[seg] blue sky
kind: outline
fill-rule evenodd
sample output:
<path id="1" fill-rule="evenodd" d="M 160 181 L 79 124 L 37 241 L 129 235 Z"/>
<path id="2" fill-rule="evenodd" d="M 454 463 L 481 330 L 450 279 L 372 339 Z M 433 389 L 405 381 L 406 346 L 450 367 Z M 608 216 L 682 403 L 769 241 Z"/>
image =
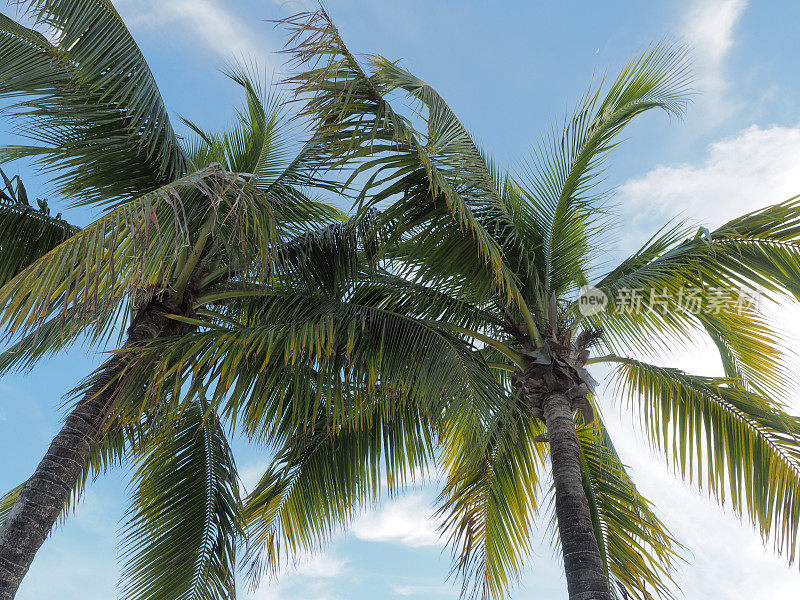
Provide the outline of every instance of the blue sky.
<path id="1" fill-rule="evenodd" d="M 578 2 L 469 2 L 329 0 L 328 7 L 352 50 L 403 59 L 403 64 L 431 83 L 444 95 L 478 139 L 500 162 L 513 165 L 554 118 L 569 109 L 591 81 L 617 69 L 632 54 L 665 37 L 686 41 L 693 49 L 697 96 L 683 121 L 650 114 L 629 129 L 629 140 L 610 161 L 607 182 L 615 191 L 621 224 L 609 234 L 618 253 L 631 248 L 667 219 L 680 215 L 711 225 L 751 209 L 800 193 L 800 83 L 796 40 L 800 4 L 791 1 L 701 0 Z M 239 0 L 116 0 L 117 5 L 147 57 L 173 116 L 180 113 L 211 128 L 226 125 L 241 97 L 217 69 L 236 57 L 252 57 L 279 80 L 283 58 L 274 54 L 283 43 L 281 32 L 263 20 L 280 18 L 303 6 L 302 2 Z M 358 600 L 374 598 L 456 599 L 458 590 L 446 581 L 450 562 L 429 518 L 435 487 L 423 485 L 364 514 L 323 552 L 300 562 L 275 582 L 265 582 L 257 591 L 240 597 L 264 600 Z M 618 447 L 640 486 L 691 553 L 679 576 L 687 600 L 797 597 L 800 575 L 766 550 L 750 527 L 696 494 L 647 449 L 625 409 L 607 389 L 600 397 Z M 92 485 L 75 515 L 46 542 L 19 593 L 19 600 L 52 598 L 90 600 L 114 598 L 117 573 L 116 540 L 124 510 L 127 473 L 121 468 Z M 40 364 L 31 374 L 0 379 L 0 488 L 8 490 L 29 476 L 61 423 L 61 399 L 100 359 L 76 350 Z M 566 597 L 560 565 L 542 532 L 514 597 L 558 600 Z M 711 374 L 720 369 L 706 347 L 686 351 L 672 361 L 692 372 Z M 251 482 L 268 457 L 239 443 L 237 457 L 245 483 Z M 47 188 L 23 164 L 19 167 L 31 192 L 47 195 Z M 798 311 L 787 306 L 778 312 L 790 327 L 799 324 Z M 0 122 L 0 143 L 11 139 Z M 75 213 L 78 220 L 87 220 L 88 213 Z"/>

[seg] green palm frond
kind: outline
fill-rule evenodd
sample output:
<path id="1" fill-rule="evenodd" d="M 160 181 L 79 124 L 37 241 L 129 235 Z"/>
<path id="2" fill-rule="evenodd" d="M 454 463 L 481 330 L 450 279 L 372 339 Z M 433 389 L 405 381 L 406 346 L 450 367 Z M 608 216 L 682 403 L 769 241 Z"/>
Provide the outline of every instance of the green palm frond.
<path id="1" fill-rule="evenodd" d="M 25 27 L 4 16 L 0 17 L 0 80 L 0 97 L 20 98 L 10 109 L 20 122 L 20 132 L 36 145 L 5 147 L 2 153 L 5 159 L 29 156 L 50 173 L 59 192 L 82 201 L 114 202 L 143 194 L 185 174 L 187 162 L 153 77 L 138 47 L 111 3 L 104 0 L 33 0 L 18 3 L 37 26 L 52 34 L 56 41 L 52 43 L 39 32 Z"/>
<path id="2" fill-rule="evenodd" d="M 255 583 L 266 570 L 275 571 L 289 559 L 301 553 L 317 550 L 339 527 L 347 524 L 360 509 L 377 502 L 384 487 L 392 494 L 408 481 L 414 481 L 434 457 L 426 413 L 389 391 L 381 400 L 366 408 L 367 418 L 339 426 L 321 415 L 313 428 L 303 433 L 290 426 L 285 433 L 283 447 L 245 503 L 245 516 L 249 543 L 247 561 L 250 575 Z"/>
<path id="3" fill-rule="evenodd" d="M 800 295 L 800 242 L 800 198 L 793 198 L 784 202 L 769 206 L 733 220 L 713 231 L 701 229 L 693 236 L 680 242 L 681 236 L 689 234 L 685 228 L 676 227 L 656 236 L 639 251 L 599 281 L 596 286 L 606 290 L 651 288 L 660 290 L 665 287 L 670 291 L 682 285 L 693 285 L 704 288 L 713 287 L 732 289 L 762 287 L 766 293 Z"/>
<path id="4" fill-rule="evenodd" d="M 579 428 L 578 435 L 581 451 L 581 467 L 584 487 L 587 497 L 599 546 L 604 559 L 614 598 L 621 600 L 654 600 L 673 597 L 675 567 L 678 560 L 680 545 L 662 522 L 654 513 L 652 505 L 636 488 L 621 461 L 607 432 L 596 412 L 596 421 L 591 425 Z"/>
<path id="5" fill-rule="evenodd" d="M 399 87 L 426 110 L 422 114 L 428 129 L 420 141 L 431 164 L 429 178 L 433 185 L 433 195 L 440 187 L 445 197 L 452 193 L 460 195 L 483 227 L 502 248 L 505 255 L 504 259 L 522 281 L 536 280 L 538 274 L 532 267 L 531 257 L 527 253 L 504 196 L 507 182 L 496 166 L 478 146 L 458 117 L 434 88 L 394 62 L 382 57 L 373 57 L 374 78 L 386 95 Z M 434 278 L 440 261 L 452 262 L 453 253 L 437 244 L 427 242 L 432 232 L 425 227 L 424 234 L 411 237 L 405 244 L 412 247 L 423 243 L 424 249 L 415 254 L 426 258 L 418 269 L 429 270 Z M 400 208 L 410 214 L 418 210 L 410 204 L 416 199 L 410 196 L 408 207 L 395 200 L 387 213 L 387 217 Z M 403 223 L 406 215 L 397 214 L 396 221 Z M 380 194 L 370 202 L 380 201 Z"/>
<path id="6" fill-rule="evenodd" d="M 663 349 L 676 340 L 691 344 L 704 329 L 718 348 L 729 375 L 743 378 L 759 392 L 785 398 L 792 387 L 792 377 L 786 371 L 784 357 L 780 349 L 782 337 L 756 306 L 741 303 L 740 295 L 763 291 L 764 299 L 776 301 L 788 294 L 797 296 L 800 273 L 800 200 L 791 199 L 733 220 L 711 232 L 702 230 L 686 240 L 687 231 L 679 226 L 660 232 L 640 250 L 596 284 L 608 294 L 611 306 L 609 310 L 589 319 L 594 327 L 601 328 L 610 351 L 625 354 L 628 349 L 646 353 Z M 637 313 L 618 309 L 617 294 L 624 290 L 639 290 L 646 302 L 650 291 L 677 299 L 694 290 L 706 300 L 715 295 L 723 294 L 725 301 L 713 310 L 642 310 Z"/>
<path id="7" fill-rule="evenodd" d="M 187 255 L 190 249 L 210 237 L 216 252 L 225 256 L 224 272 L 236 272 L 242 278 L 269 272 L 277 258 L 275 253 L 281 239 L 315 214 L 324 214 L 328 209 L 313 202 L 303 205 L 295 201 L 286 206 L 273 202 L 235 173 L 229 173 L 213 166 L 127 203 L 108 213 L 35 262 L 0 290 L 1 322 L 9 332 L 22 335 L 40 326 L 54 313 L 76 307 L 101 323 L 106 323 L 108 315 L 117 310 L 121 301 L 131 294 L 135 297 L 155 293 L 192 275 Z"/>
<path id="8" fill-rule="evenodd" d="M 209 398 L 233 422 L 243 421 L 246 432 L 269 437 L 281 416 L 288 414 L 298 426 L 313 421 L 318 408 L 324 406 L 339 419 L 347 419 L 371 402 L 382 386 L 388 386 L 433 412 L 452 410 L 465 403 L 486 414 L 504 404 L 505 392 L 488 371 L 484 363 L 460 337 L 419 319 L 394 313 L 372 305 L 357 296 L 347 302 L 312 295 L 278 293 L 258 296 L 260 301 L 247 322 L 239 326 L 216 325 L 203 331 L 155 340 L 134 350 L 135 360 L 126 378 L 141 379 L 136 373 L 143 370 L 150 381 L 146 395 L 160 396 L 163 392 L 188 384 L 197 389 L 213 386 Z M 350 406 L 350 399 L 358 399 L 361 405 Z M 134 393 L 132 403 L 142 402 Z"/>
<path id="9" fill-rule="evenodd" d="M 800 419 L 787 414 L 780 404 L 744 389 L 738 380 L 690 375 L 679 370 L 651 365 L 630 359 L 616 358 L 618 385 L 627 395 L 632 406 L 638 408 L 646 431 L 654 445 L 661 448 L 679 473 L 707 490 L 724 503 L 728 498 L 735 512 L 746 515 L 766 539 L 772 539 L 776 550 L 792 561 L 797 553 L 798 532 L 800 523 Z"/>
<path id="10" fill-rule="evenodd" d="M 532 211 L 532 217 L 520 223 L 536 224 L 533 229 L 520 229 L 520 234 L 531 237 L 530 245 L 541 244 L 538 261 L 542 270 L 540 278 L 546 288 L 546 299 L 554 293 L 560 295 L 576 282 L 584 279 L 589 263 L 594 234 L 601 228 L 604 193 L 598 189 L 603 173 L 602 167 L 609 152 L 618 145 L 618 135 L 636 117 L 652 109 L 658 108 L 680 115 L 686 103 L 688 74 L 685 50 L 662 42 L 631 60 L 602 97 L 602 87 L 588 92 L 561 130 L 554 127 L 545 140 L 535 147 L 530 161 L 517 183 L 528 199 L 528 210 Z"/>
<path id="11" fill-rule="evenodd" d="M 206 411 L 197 403 L 180 414 L 170 417 L 159 434 L 151 439 L 140 458 L 135 478 L 136 486 L 128 522 L 124 531 L 123 556 L 125 560 L 121 587 L 124 597 L 139 600 L 214 600 L 235 598 L 236 551 L 241 535 L 241 503 L 238 493 L 238 477 L 233 457 L 220 424 L 213 411 Z"/>
<path id="12" fill-rule="evenodd" d="M 288 124 L 290 116 L 283 100 L 274 90 L 266 91 L 258 79 L 253 78 L 244 67 L 233 67 L 224 73 L 245 91 L 246 100 L 243 107 L 237 110 L 233 125 L 221 133 L 205 131 L 198 125 L 184 118 L 184 122 L 198 137 L 190 146 L 192 150 L 190 156 L 195 169 L 201 169 L 212 163 L 221 163 L 226 170 L 253 174 L 257 178 L 275 178 L 281 171 L 280 166 L 292 160 L 294 156 Z"/>
<path id="13" fill-rule="evenodd" d="M 485 278 L 506 297 L 510 306 L 520 307 L 532 327 L 533 323 L 520 291 L 517 277 L 505 262 L 502 250 L 487 226 L 480 222 L 480 212 L 484 202 L 464 193 L 439 167 L 436 160 L 407 119 L 395 111 L 384 95 L 398 84 L 383 79 L 380 70 L 368 76 L 345 44 L 324 10 L 313 13 L 303 13 L 285 20 L 284 25 L 293 33 L 288 47 L 295 65 L 306 69 L 289 80 L 305 103 L 303 114 L 313 119 L 318 131 L 318 138 L 329 151 L 329 166 L 352 165 L 351 181 L 362 175 L 368 181 L 358 196 L 362 211 L 389 200 L 393 201 L 381 215 L 382 222 L 393 225 L 396 238 L 419 227 L 414 239 L 429 242 L 429 250 L 438 242 L 449 245 L 446 262 L 463 261 L 452 268 L 461 267 L 462 272 L 482 271 Z M 446 135 L 441 124 L 436 135 Z M 458 252 L 452 252 L 454 244 L 460 247 Z M 445 118 L 456 119 L 449 111 Z"/>
<path id="14" fill-rule="evenodd" d="M 195 170 L 207 168 L 213 164 L 221 164 L 226 171 L 241 173 L 246 176 L 249 184 L 260 191 L 273 203 L 284 206 L 317 207 L 306 216 L 306 223 L 313 226 L 327 222 L 344 219 L 344 214 L 337 209 L 311 199 L 306 190 L 312 187 L 315 193 L 323 190 L 338 191 L 342 184 L 324 179 L 319 172 L 326 167 L 324 160 L 327 156 L 318 140 L 312 139 L 301 146 L 294 142 L 298 127 L 294 125 L 285 100 L 274 88 L 269 88 L 242 66 L 231 68 L 224 73 L 245 91 L 246 100 L 243 107 L 238 110 L 233 125 L 221 132 L 207 131 L 187 119 L 182 120 L 196 134 L 189 144 L 189 156 Z M 300 223 L 299 212 L 294 219 Z"/>
<path id="15" fill-rule="evenodd" d="M 102 347 L 112 339 L 121 343 L 126 329 L 119 326 L 127 323 L 130 309 L 124 300 L 118 305 L 117 310 L 109 310 L 98 316 L 81 310 L 79 306 L 72 306 L 62 313 L 56 315 L 16 341 L 0 352 L 0 377 L 7 372 L 16 371 L 26 372 L 31 370 L 42 358 L 67 351 L 79 340 L 88 347 Z"/>
<path id="16" fill-rule="evenodd" d="M 131 201 L 108 213 L 49 252 L 31 265 L 0 290 L 0 305 L 4 311 L 0 320 L 8 332 L 24 334 L 40 326 L 55 312 L 77 306 L 94 316 L 116 311 L 120 298 L 129 291 L 163 287 L 169 280 L 179 262 L 181 250 L 189 247 L 190 232 L 199 229 L 199 221 L 210 211 L 217 196 L 212 190 L 208 181 L 218 176 L 218 172 L 210 170 L 179 181 Z M 182 200 L 181 193 L 197 192 L 202 196 L 201 189 L 210 192 L 212 197 L 191 206 L 196 209 L 187 213 L 187 203 Z"/>
<path id="17" fill-rule="evenodd" d="M 448 470 L 448 480 L 441 494 L 438 516 L 443 520 L 442 531 L 452 547 L 454 560 L 453 573 L 462 578 L 462 595 L 482 599 L 504 597 L 517 580 L 531 547 L 532 520 L 538 509 L 538 499 L 546 454 L 543 444 L 536 442 L 535 437 L 543 432 L 542 425 L 521 411 L 513 418 L 498 418 L 482 434 L 480 423 L 472 421 L 472 427 L 451 428 L 452 424 L 445 423 L 442 434 L 443 463 Z"/>
<path id="18" fill-rule="evenodd" d="M 78 231 L 78 227 L 70 224 L 61 218 L 60 212 L 54 217 L 50 216 L 50 210 L 45 200 L 39 200 L 39 208 L 35 209 L 30 204 L 24 185 L 18 175 L 10 179 L 0 168 L 0 175 L 3 181 L 0 190 L 0 288 L 27 266 Z"/>

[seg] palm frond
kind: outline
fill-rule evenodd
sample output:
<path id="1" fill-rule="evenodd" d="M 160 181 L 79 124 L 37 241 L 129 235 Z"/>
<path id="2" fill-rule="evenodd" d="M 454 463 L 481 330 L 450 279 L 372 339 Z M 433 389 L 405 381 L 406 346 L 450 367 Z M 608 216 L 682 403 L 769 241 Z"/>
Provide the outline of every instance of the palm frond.
<path id="1" fill-rule="evenodd" d="M 241 503 L 238 493 L 238 478 L 232 454 L 216 415 L 196 403 L 179 415 L 174 415 L 144 449 L 135 476 L 135 491 L 128 521 L 124 531 L 123 553 L 125 561 L 121 587 L 124 597 L 139 600 L 214 600 L 235 598 L 236 549 L 241 535 Z"/>
<path id="2" fill-rule="evenodd" d="M 17 175 L 10 180 L 0 168 L 3 184 L 0 190 L 0 288 L 27 266 L 78 231 L 78 227 L 70 224 L 61 218 L 61 213 L 52 218 L 46 201 L 39 199 L 39 209 L 31 207 L 24 185 Z"/>
<path id="3" fill-rule="evenodd" d="M 601 328 L 611 351 L 624 355 L 629 350 L 651 352 L 677 340 L 692 342 L 705 330 L 720 350 L 720 355 L 729 375 L 742 377 L 759 392 L 785 398 L 791 389 L 793 379 L 786 369 L 781 348 L 782 337 L 747 295 L 763 293 L 764 299 L 777 301 L 789 294 L 797 296 L 800 291 L 797 284 L 800 273 L 800 200 L 791 199 L 735 219 L 711 232 L 702 229 L 686 240 L 687 231 L 680 226 L 660 232 L 639 251 L 602 279 L 596 285 L 609 296 L 610 309 L 588 320 L 595 328 Z M 667 296 L 674 301 L 668 310 L 621 310 L 619 294 L 629 297 L 636 292 L 647 302 L 650 293 Z M 716 296 L 724 301 L 692 311 L 674 304 L 679 300 L 688 298 L 689 294 L 696 294 L 706 304 Z"/>
<path id="4" fill-rule="evenodd" d="M 367 419 L 338 426 L 322 414 L 313 428 L 305 432 L 290 427 L 282 437 L 285 441 L 277 456 L 246 501 L 245 515 L 249 543 L 247 561 L 254 584 L 266 570 L 275 571 L 291 557 L 316 550 L 340 527 L 346 525 L 360 509 L 377 502 L 384 487 L 392 494 L 408 481 L 420 475 L 433 457 L 427 414 L 417 407 L 389 392 L 386 397 L 366 408 Z"/>
<path id="5" fill-rule="evenodd" d="M 3 495 L 0 499 L 0 526 L 1 528 L 4 522 L 20 494 L 24 485 L 25 484 L 20 484 Z"/>
<path id="6" fill-rule="evenodd" d="M 10 371 L 30 371 L 43 358 L 61 352 L 66 352 L 76 341 L 81 340 L 85 347 L 103 347 L 110 339 L 115 339 L 121 343 L 128 322 L 129 308 L 123 300 L 116 311 L 109 310 L 98 316 L 81 310 L 79 306 L 72 306 L 62 313 L 54 316 L 31 332 L 25 335 L 0 352 L 0 377 Z"/>
<path id="7" fill-rule="evenodd" d="M 705 488 L 723 503 L 729 499 L 734 511 L 747 516 L 766 539 L 771 539 L 777 552 L 785 555 L 791 562 L 796 557 L 800 514 L 800 419 L 787 414 L 780 404 L 744 389 L 738 380 L 690 375 L 676 369 L 659 367 L 630 359 L 616 358 L 618 386 L 638 410 L 647 434 L 655 446 L 661 448 L 676 470 L 684 477 Z"/>
<path id="8" fill-rule="evenodd" d="M 313 203 L 303 205 L 296 202 L 284 207 L 278 202 L 273 203 L 236 173 L 229 173 L 213 165 L 207 168 L 127 203 L 108 213 L 39 259 L 0 290 L 1 322 L 11 334 L 23 335 L 39 327 L 54 314 L 76 307 L 101 323 L 106 323 L 108 314 L 117 310 L 121 300 L 131 294 L 136 299 L 165 289 L 183 268 L 187 252 L 203 231 L 207 231 L 219 252 L 224 254 L 226 270 L 238 272 L 240 277 L 268 273 L 276 259 L 275 250 L 284 235 L 324 209 Z"/>
<path id="9" fill-rule="evenodd" d="M 534 437 L 543 432 L 543 427 L 523 411 L 515 411 L 515 418 L 497 418 L 487 426 L 470 419 L 472 427 L 459 427 L 453 431 L 447 422 L 442 433 L 443 463 L 449 471 L 447 482 L 440 496 L 439 517 L 443 519 L 442 530 L 453 550 L 453 573 L 462 579 L 462 595 L 483 599 L 504 597 L 517 581 L 531 547 L 532 520 L 538 508 L 538 497 L 546 452 Z"/>
<path id="10" fill-rule="evenodd" d="M 542 270 L 540 278 L 547 291 L 546 298 L 553 294 L 561 295 L 572 285 L 585 279 L 590 260 L 589 251 L 596 244 L 592 238 L 602 226 L 604 192 L 598 189 L 603 173 L 602 166 L 610 151 L 618 145 L 617 136 L 637 116 L 656 108 L 680 115 L 686 103 L 688 74 L 685 50 L 662 42 L 631 60 L 602 97 L 602 87 L 586 94 L 571 117 L 564 122 L 563 130 L 554 127 L 546 139 L 537 146 L 517 183 L 528 199 L 531 218 L 524 221 L 535 228 L 519 230 L 531 238 L 531 244 L 541 243 L 539 263 Z"/>
<path id="11" fill-rule="evenodd" d="M 188 164 L 152 74 L 135 42 L 111 3 L 103 0 L 31 0 L 18 3 L 32 20 L 55 38 L 53 44 L 40 32 L 23 26 L 5 16 L 0 16 L 0 81 L 0 97 L 19 98 L 9 109 L 20 124 L 20 133 L 32 140 L 33 146 L 11 146 L 3 149 L 2 157 L 11 159 L 28 156 L 50 173 L 57 190 L 64 195 L 82 201 L 116 202 L 146 193 L 184 175 Z"/>
<path id="12" fill-rule="evenodd" d="M 344 301 L 322 296 L 284 293 L 260 294 L 249 321 L 239 325 L 217 325 L 195 333 L 155 340 L 135 349 L 135 360 L 125 378 L 151 381 L 146 394 L 158 396 L 187 384 L 199 389 L 213 388 L 209 395 L 212 404 L 221 406 L 222 414 L 236 422 L 242 419 L 246 432 L 268 437 L 284 414 L 289 416 L 298 427 L 313 422 L 321 405 L 342 420 L 349 419 L 372 401 L 385 385 L 432 412 L 455 411 L 464 403 L 485 414 L 504 405 L 505 393 L 471 346 L 456 335 L 417 318 L 397 314 L 371 304 L 369 295 Z M 133 393 L 133 404 L 144 401 Z M 355 398 L 360 404 L 349 404 Z"/>
<path id="13" fill-rule="evenodd" d="M 318 131 L 317 138 L 328 147 L 330 166 L 353 165 L 351 180 L 363 175 L 367 181 L 359 195 L 362 212 L 390 199 L 392 203 L 381 215 L 382 222 L 393 225 L 397 240 L 410 230 L 418 241 L 428 240 L 431 251 L 436 242 L 460 245 L 462 252 L 447 254 L 447 261 L 437 262 L 443 268 L 460 266 L 465 273 L 483 269 L 483 276 L 507 299 L 507 303 L 530 315 L 520 291 L 516 275 L 505 262 L 502 248 L 492 236 L 489 225 L 482 224 L 479 215 L 482 205 L 440 169 L 433 155 L 420 140 L 410 121 L 395 111 L 385 95 L 398 85 L 382 77 L 382 69 L 371 75 L 367 74 L 347 47 L 325 11 L 321 10 L 314 13 L 303 13 L 283 21 L 292 34 L 288 47 L 295 65 L 306 70 L 290 79 L 304 103 L 302 114 L 313 119 Z M 468 255 L 470 261 L 460 265 L 450 265 L 455 260 Z M 444 117 L 451 120 L 455 118 L 449 111 Z M 494 202 L 493 210 L 501 206 Z M 434 258 L 428 264 L 438 264 Z M 480 180 L 487 182 L 485 173 Z"/>

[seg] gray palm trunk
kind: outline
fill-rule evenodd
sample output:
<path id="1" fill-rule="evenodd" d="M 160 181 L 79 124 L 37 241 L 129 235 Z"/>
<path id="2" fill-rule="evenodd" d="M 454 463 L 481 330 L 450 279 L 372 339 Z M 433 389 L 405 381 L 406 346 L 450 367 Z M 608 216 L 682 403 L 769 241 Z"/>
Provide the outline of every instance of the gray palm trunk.
<path id="1" fill-rule="evenodd" d="M 88 389 L 83 398 L 67 417 L 62 428 L 53 440 L 46 454 L 22 489 L 19 496 L 0 530 L 0 600 L 12 600 L 32 563 L 36 554 L 64 509 L 80 478 L 96 442 L 101 436 L 115 396 L 114 380 L 120 375 L 129 361 L 128 357 L 118 355 L 106 362 L 94 384 Z M 157 337 L 176 334 L 183 325 L 166 317 L 166 313 L 174 313 L 173 307 L 154 300 L 139 312 L 127 333 L 126 348 Z"/>
<path id="2" fill-rule="evenodd" d="M 580 466 L 580 449 L 571 404 L 566 395 L 559 393 L 548 394 L 543 403 L 544 416 L 550 448 L 552 471 L 555 487 L 555 503 L 569 596 L 569 600 L 610 600 L 611 596 L 605 568 L 594 531 L 588 501 L 583 487 Z"/>

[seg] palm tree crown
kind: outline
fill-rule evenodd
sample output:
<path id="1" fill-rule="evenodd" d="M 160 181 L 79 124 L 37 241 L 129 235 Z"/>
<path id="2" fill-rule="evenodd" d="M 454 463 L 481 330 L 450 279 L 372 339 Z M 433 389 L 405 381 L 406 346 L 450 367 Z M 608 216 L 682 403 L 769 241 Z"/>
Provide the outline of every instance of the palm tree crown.
<path id="1" fill-rule="evenodd" d="M 350 168 L 361 215 L 373 214 L 375 230 L 389 231 L 380 255 L 386 266 L 425 295 L 417 303 L 429 326 L 472 344 L 473 354 L 504 389 L 501 403 L 459 403 L 459 410 L 426 414 L 433 453 L 448 473 L 439 511 L 467 591 L 486 598 L 503 596 L 520 571 L 529 546 L 533 516 L 552 492 L 571 598 L 669 597 L 679 545 L 629 478 L 604 426 L 589 367 L 605 363 L 612 369 L 619 388 L 640 416 L 646 433 L 678 471 L 746 515 L 789 561 L 795 557 L 800 516 L 800 421 L 787 413 L 784 402 L 791 385 L 775 329 L 755 306 L 736 302 L 709 303 L 713 293 L 759 287 L 775 301 L 787 293 L 800 298 L 800 204 L 795 199 L 745 215 L 713 231 L 676 226 L 657 233 L 644 247 L 604 276 L 593 267 L 603 248 L 607 195 L 600 187 L 603 165 L 623 128 L 637 116 L 656 107 L 679 115 L 685 107 L 689 78 L 683 49 L 660 43 L 632 60 L 614 80 L 582 97 L 574 114 L 536 146 L 529 162 L 517 172 L 501 171 L 475 143 L 437 91 L 392 61 L 374 56 L 366 70 L 348 49 L 324 9 L 285 20 L 292 34 L 289 51 L 300 71 L 292 81 L 329 152 L 331 165 Z M 332 457 L 330 447 L 312 437 L 302 450 L 293 441 L 276 463 L 274 479 L 263 481 L 265 531 L 296 546 L 319 541 L 319 524 L 329 531 L 333 525 L 305 514 L 343 517 L 373 490 L 361 472 Z M 699 332 L 712 338 L 726 371 L 723 377 L 696 376 L 637 359 L 695 341 Z M 694 288 L 708 301 L 696 311 L 645 305 L 645 310 L 630 310 L 624 294 L 652 290 L 674 299 Z M 578 290 L 591 281 L 607 295 L 606 310 L 583 315 Z M 389 98 L 404 95 L 415 104 L 426 130 L 394 109 Z M 304 495 L 288 507 L 278 501 L 287 489 Z M 318 472 L 323 456 L 338 466 Z M 326 492 L 307 487 L 306 476 Z"/>

